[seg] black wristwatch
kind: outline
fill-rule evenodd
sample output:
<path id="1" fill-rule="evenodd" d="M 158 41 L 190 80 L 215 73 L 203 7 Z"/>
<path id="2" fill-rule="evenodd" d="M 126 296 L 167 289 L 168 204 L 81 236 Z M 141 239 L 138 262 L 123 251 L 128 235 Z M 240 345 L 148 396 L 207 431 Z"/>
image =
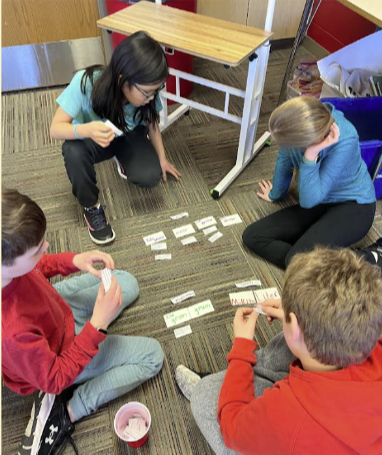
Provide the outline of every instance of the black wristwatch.
<path id="1" fill-rule="evenodd" d="M 109 334 L 108 333 L 107 330 L 101 328 L 97 328 L 97 332 L 98 331 L 104 334 L 105 335 Z"/>

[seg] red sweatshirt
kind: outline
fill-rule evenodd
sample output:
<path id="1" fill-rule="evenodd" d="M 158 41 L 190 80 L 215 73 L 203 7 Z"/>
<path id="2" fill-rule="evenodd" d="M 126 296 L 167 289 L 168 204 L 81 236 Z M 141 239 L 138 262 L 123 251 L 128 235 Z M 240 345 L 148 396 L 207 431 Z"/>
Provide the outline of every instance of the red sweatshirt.
<path id="1" fill-rule="evenodd" d="M 229 365 L 219 398 L 218 417 L 222 433 L 226 446 L 242 454 L 277 455 L 348 455 L 352 454 L 373 455 L 382 455 L 382 339 L 380 339 L 370 356 L 364 363 L 333 372 L 321 373 L 304 371 L 300 362 L 296 360 L 290 365 L 290 374 L 283 380 L 276 383 L 273 388 L 266 389 L 262 397 L 256 398 L 254 394 L 254 376 L 253 367 L 256 363 L 255 347 L 257 343 L 241 338 L 236 338 L 228 358 Z"/>
<path id="2" fill-rule="evenodd" d="M 72 309 L 61 297 L 47 279 L 59 274 L 66 276 L 79 270 L 73 265 L 74 253 L 62 253 L 60 254 L 44 254 L 35 268 L 26 275 L 12 280 L 2 291 L 2 372 L 4 384 L 16 393 L 27 395 L 39 390 L 54 394 L 58 394 L 71 385 L 84 368 L 98 352 L 98 346 L 106 337 L 99 332 L 88 322 L 76 337 Z"/>

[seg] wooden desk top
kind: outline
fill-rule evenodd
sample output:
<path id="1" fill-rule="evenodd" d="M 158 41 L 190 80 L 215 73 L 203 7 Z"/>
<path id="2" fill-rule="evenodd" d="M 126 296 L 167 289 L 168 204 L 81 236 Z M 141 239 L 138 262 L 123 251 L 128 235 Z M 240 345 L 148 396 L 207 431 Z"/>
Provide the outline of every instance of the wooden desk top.
<path id="1" fill-rule="evenodd" d="M 258 29 L 188 12 L 163 5 L 142 1 L 127 8 L 97 21 L 98 27 L 128 35 L 141 30 L 145 31 L 162 45 L 193 55 L 232 66 L 238 65 L 273 36 L 273 32 L 268 32 Z"/>
<path id="2" fill-rule="evenodd" d="M 341 3 L 359 14 L 382 28 L 382 0 L 337 0 Z"/>

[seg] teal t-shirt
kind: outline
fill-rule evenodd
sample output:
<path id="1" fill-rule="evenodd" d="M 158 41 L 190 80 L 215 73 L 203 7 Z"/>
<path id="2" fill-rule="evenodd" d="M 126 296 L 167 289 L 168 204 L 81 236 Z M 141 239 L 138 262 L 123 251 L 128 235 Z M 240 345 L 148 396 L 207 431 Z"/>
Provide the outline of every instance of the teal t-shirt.
<path id="1" fill-rule="evenodd" d="M 92 85 L 88 77 L 86 80 L 85 95 L 81 90 L 81 80 L 86 70 L 82 70 L 76 73 L 68 87 L 61 94 L 56 101 L 65 112 L 73 118 L 73 124 L 82 124 L 94 121 L 105 121 L 108 119 L 102 119 L 95 114 L 92 108 L 91 96 L 92 90 Z M 145 124 L 144 122 L 134 121 L 134 115 L 137 108 L 128 103 L 124 107 L 125 119 L 129 130 L 133 130 L 138 124 Z M 156 109 L 159 113 L 163 108 L 159 95 L 156 98 Z M 102 71 L 98 71 L 94 73 L 95 81 Z"/>

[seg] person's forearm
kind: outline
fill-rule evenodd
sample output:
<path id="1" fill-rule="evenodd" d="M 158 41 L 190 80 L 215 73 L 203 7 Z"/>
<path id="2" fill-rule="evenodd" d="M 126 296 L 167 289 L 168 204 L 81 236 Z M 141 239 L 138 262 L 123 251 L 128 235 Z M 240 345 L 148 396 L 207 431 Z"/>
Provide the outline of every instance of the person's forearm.
<path id="1" fill-rule="evenodd" d="M 162 161 L 166 160 L 166 155 L 161 133 L 159 127 L 158 123 L 156 126 L 150 125 L 149 128 L 149 137 L 152 143 L 160 161 Z"/>
<path id="2" fill-rule="evenodd" d="M 72 140 L 89 137 L 88 126 L 87 124 L 81 124 L 75 125 L 68 123 L 61 122 L 51 125 L 50 131 L 52 138 L 60 140 Z M 76 136 L 74 130 L 76 126 L 76 132 L 79 137 Z"/>

